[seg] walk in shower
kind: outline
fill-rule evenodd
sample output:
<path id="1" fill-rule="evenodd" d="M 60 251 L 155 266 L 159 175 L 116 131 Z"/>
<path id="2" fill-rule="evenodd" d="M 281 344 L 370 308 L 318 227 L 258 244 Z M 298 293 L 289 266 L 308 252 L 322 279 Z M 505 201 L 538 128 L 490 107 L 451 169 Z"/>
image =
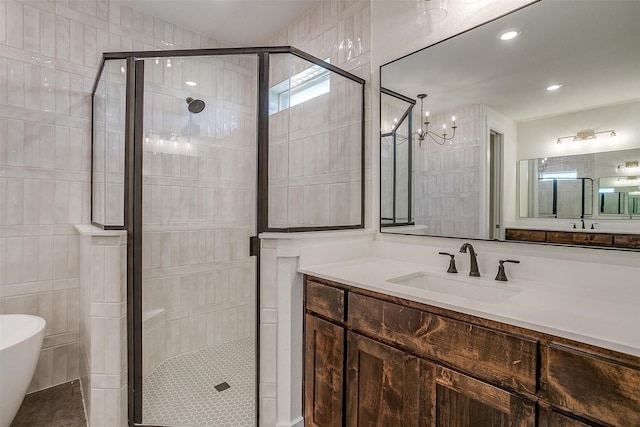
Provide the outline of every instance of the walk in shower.
<path id="1" fill-rule="evenodd" d="M 267 231 L 301 231 L 363 227 L 363 165 L 364 81 L 322 60 L 290 47 L 272 47 L 114 53 L 105 53 L 93 90 L 92 170 L 92 223 L 105 229 L 127 229 L 127 247 L 129 420 L 131 424 L 174 426 L 248 426 L 257 424 L 259 324 L 259 233 Z"/>

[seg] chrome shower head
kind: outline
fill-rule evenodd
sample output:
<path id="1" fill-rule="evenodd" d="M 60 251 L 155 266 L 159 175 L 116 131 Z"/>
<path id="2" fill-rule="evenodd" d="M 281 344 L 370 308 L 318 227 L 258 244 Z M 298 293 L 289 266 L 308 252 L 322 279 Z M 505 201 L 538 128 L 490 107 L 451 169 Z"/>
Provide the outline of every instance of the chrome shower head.
<path id="1" fill-rule="evenodd" d="M 204 101 L 199 99 L 194 99 L 190 97 L 189 96 L 186 100 L 188 107 L 189 112 L 196 114 L 197 114 L 203 111 L 206 105 Z"/>

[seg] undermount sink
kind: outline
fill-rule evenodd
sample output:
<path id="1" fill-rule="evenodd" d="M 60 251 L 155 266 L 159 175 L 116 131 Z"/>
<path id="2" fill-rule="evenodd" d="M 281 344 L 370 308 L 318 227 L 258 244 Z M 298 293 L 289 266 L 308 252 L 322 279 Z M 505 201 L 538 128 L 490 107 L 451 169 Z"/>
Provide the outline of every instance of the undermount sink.
<path id="1" fill-rule="evenodd" d="M 446 278 L 428 274 L 423 272 L 418 272 L 387 280 L 390 282 L 418 289 L 455 296 L 471 300 L 489 303 L 499 303 L 505 301 L 519 293 L 520 289 L 515 287 L 509 288 L 508 285 L 494 285 L 479 281 L 479 279 L 470 279 L 467 281 Z"/>

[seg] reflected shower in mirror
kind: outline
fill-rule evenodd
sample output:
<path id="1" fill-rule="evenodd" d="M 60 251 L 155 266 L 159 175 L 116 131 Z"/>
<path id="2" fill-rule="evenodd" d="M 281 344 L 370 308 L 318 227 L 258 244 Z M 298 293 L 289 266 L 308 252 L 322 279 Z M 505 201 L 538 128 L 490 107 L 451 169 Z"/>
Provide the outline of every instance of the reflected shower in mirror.
<path id="1" fill-rule="evenodd" d="M 598 153 L 520 160 L 518 167 L 519 189 L 519 217 L 524 218 L 551 218 L 574 219 L 586 218 L 599 219 L 632 219 L 639 214 L 640 184 L 640 149 L 633 149 Z"/>
<path id="2" fill-rule="evenodd" d="M 381 211 L 381 224 L 386 227 L 412 225 L 411 188 L 412 181 L 410 165 L 412 161 L 412 112 L 415 101 L 411 99 L 382 88 L 381 103 L 381 156 L 380 160 L 381 174 L 381 198 L 383 207 Z"/>
<path id="3" fill-rule="evenodd" d="M 640 222 L 632 221 L 639 197 L 632 178 L 640 173 L 629 173 L 636 156 L 627 160 L 625 177 L 615 167 L 626 163 L 624 158 L 605 171 L 595 169 L 601 155 L 640 148 L 640 25 L 640 1 L 613 1 L 543 0 L 532 3 L 499 18 L 381 66 L 381 221 L 381 232 L 499 240 L 504 239 L 506 227 L 533 227 L 540 229 L 568 228 L 567 218 L 615 219 L 606 226 L 625 232 L 640 231 Z M 388 111 L 388 91 L 412 99 L 411 159 L 406 175 L 402 158 L 391 161 L 394 144 L 389 140 L 395 114 Z M 405 188 L 411 193 L 406 198 L 398 183 L 398 171 L 411 179 Z M 513 30 L 514 38 L 500 38 L 508 30 Z M 410 206 L 410 212 L 403 212 L 403 201 Z M 617 181 L 604 185 L 611 176 Z"/>

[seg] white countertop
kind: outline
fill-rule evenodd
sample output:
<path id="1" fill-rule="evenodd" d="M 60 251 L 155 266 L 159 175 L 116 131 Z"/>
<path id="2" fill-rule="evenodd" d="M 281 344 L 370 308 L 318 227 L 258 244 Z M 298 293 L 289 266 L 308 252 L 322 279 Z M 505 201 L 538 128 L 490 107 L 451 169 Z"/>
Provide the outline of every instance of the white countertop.
<path id="1" fill-rule="evenodd" d="M 300 267 L 299 272 L 322 278 L 423 303 L 570 339 L 640 357 L 640 299 L 618 292 L 607 291 L 606 284 L 600 289 L 589 287 L 577 292 L 574 287 L 567 288 L 517 279 L 501 282 L 493 280 L 495 276 L 476 278 L 468 277 L 467 272 L 448 274 L 441 269 L 436 271 L 433 266 L 374 257 L 329 264 Z M 424 272 L 437 277 L 490 286 L 520 290 L 515 295 L 502 302 L 489 303 L 393 283 L 387 280 L 417 272 Z"/>

